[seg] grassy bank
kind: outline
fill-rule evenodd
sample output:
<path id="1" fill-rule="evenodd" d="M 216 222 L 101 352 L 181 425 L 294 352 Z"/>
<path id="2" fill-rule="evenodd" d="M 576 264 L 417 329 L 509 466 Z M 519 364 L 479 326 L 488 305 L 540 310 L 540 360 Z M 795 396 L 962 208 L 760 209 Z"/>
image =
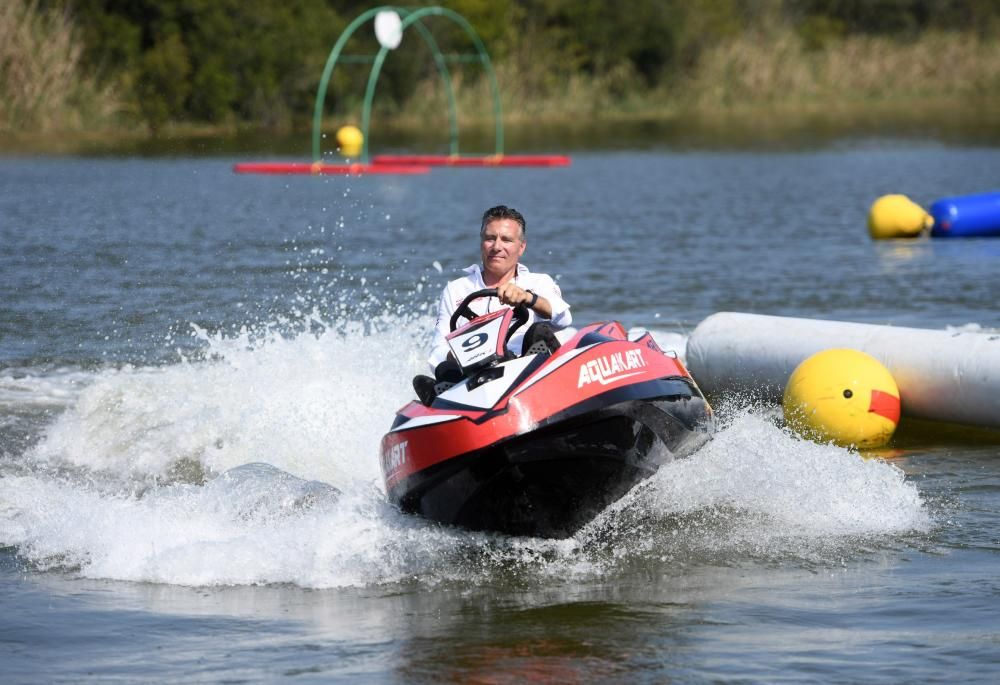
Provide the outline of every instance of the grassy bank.
<path id="1" fill-rule="evenodd" d="M 961 107 L 949 100 L 929 101 L 923 98 L 919 102 L 794 105 L 739 106 L 709 112 L 641 113 L 571 116 L 553 114 L 534 120 L 518 118 L 505 124 L 506 149 L 507 153 L 558 152 L 661 148 L 686 149 L 800 149 L 852 138 L 886 138 L 1000 146 L 1000 120 L 991 113 L 1000 110 L 1000 99 L 984 101 L 981 107 Z M 178 124 L 167 127 L 154 136 L 140 129 L 122 129 L 53 135 L 0 135 L 0 155 L 58 154 L 65 155 L 160 156 L 164 155 L 244 157 L 277 156 L 306 160 L 311 156 L 311 129 L 305 125 L 278 132 L 251 127 L 209 127 Z M 373 122 L 370 140 L 372 153 L 400 150 L 431 153 L 448 153 L 447 122 L 416 121 L 408 117 L 399 119 L 383 118 Z M 462 153 L 491 153 L 494 148 L 493 121 L 488 118 L 462 121 L 460 141 Z M 329 133 L 324 151 L 329 153 L 333 131 L 344 121 L 333 117 L 324 124 Z"/>
<path id="2" fill-rule="evenodd" d="M 634 146 L 656 143 L 744 145 L 854 135 L 930 135 L 952 139 L 1000 140 L 995 112 L 1000 100 L 1000 42 L 987 31 L 927 31 L 903 37 L 804 31 L 773 16 L 708 44 L 689 63 L 672 65 L 652 81 L 627 61 L 585 69 L 562 53 L 560 45 L 528 29 L 497 64 L 509 150 Z M 311 108 L 306 107 L 278 126 L 263 127 L 229 116 L 220 125 L 174 119 L 158 124 L 154 133 L 138 113 L 126 80 L 103 77 L 82 61 L 83 41 L 70 15 L 35 0 L 11 0 L 0 4 L 0 151 L 19 153 L 130 152 L 134 151 L 275 152 L 307 155 Z M 381 84 L 372 127 L 373 138 L 385 144 L 432 148 L 447 135 L 445 91 L 435 75 L 423 78 L 405 101 L 395 101 Z M 491 150 L 492 112 L 489 88 L 476 69 L 455 69 L 451 72 L 459 109 L 463 150 Z M 336 93 L 345 111 L 330 118 L 326 131 L 359 119 L 360 93 Z"/>

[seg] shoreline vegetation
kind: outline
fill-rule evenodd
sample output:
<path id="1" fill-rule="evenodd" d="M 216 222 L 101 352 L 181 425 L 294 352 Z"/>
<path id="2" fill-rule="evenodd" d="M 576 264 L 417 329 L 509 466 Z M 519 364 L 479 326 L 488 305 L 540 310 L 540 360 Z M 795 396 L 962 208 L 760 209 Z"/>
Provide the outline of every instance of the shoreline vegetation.
<path id="1" fill-rule="evenodd" d="M 1000 139 L 1000 3 L 972 0 L 927 3 L 916 0 L 704 0 L 632 0 L 631 13 L 616 12 L 604 3 L 569 0 L 510 0 L 486 4 L 469 0 L 443 3 L 468 17 L 490 49 L 501 92 L 508 153 L 525 149 L 629 146 L 661 141 L 698 145 L 773 143 L 861 135 L 929 137 L 994 141 Z M 330 0 L 140 0 L 114 12 L 97 0 L 10 0 L 0 4 L 0 152 L 57 154 L 215 150 L 307 153 L 316 84 L 329 51 L 343 27 L 368 5 Z M 430 148 L 447 138 L 446 94 L 428 51 L 416 41 L 404 42 L 388 61 L 378 85 L 371 130 L 373 140 Z M 457 99 L 463 150 L 491 151 L 493 119 L 488 87 L 480 68 L 455 63 L 450 77 Z M 367 67 L 337 67 L 327 100 L 323 127 L 329 141 L 338 126 L 358 122 Z M 464 50 L 461 33 L 444 26 L 438 39 L 446 53 Z M 347 47 L 362 53 L 376 51 L 374 39 L 360 31 Z"/>

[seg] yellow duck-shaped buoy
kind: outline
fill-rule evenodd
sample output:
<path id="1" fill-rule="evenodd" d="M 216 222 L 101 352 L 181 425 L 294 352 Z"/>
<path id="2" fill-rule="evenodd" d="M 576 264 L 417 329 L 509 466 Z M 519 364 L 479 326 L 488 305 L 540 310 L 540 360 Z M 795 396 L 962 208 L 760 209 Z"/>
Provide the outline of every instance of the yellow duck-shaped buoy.
<path id="1" fill-rule="evenodd" d="M 887 369 L 870 355 L 851 349 L 830 349 L 815 354 L 805 360 L 794 370 L 786 385 L 783 402 L 786 425 L 805 437 L 860 448 L 882 447 L 891 439 L 900 418 L 900 402 L 897 384 Z"/>

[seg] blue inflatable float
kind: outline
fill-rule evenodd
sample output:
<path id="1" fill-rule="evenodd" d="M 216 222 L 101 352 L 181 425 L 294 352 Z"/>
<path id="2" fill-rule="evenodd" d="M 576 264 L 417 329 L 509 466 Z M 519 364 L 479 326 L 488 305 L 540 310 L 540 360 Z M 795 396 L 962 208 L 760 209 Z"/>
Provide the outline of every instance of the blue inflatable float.
<path id="1" fill-rule="evenodd" d="M 1000 237 L 1000 191 L 980 194 L 943 198 L 933 203 L 928 212 L 904 195 L 892 194 L 880 197 L 873 204 L 869 212 L 868 225 L 870 234 L 873 239 L 915 238 L 929 234 L 936 238 L 979 237 Z"/>
<path id="2" fill-rule="evenodd" d="M 931 230 L 931 237 L 977 237 L 1000 236 L 1000 191 L 982 194 L 962 196 L 940 199 L 932 204 L 929 212 L 933 219 Z"/>

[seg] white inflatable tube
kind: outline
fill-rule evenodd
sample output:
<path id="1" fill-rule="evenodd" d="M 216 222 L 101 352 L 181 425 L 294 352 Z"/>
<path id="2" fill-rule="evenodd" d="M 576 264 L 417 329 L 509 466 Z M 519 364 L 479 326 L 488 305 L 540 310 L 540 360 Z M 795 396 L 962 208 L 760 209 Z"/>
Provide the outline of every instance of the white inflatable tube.
<path id="1" fill-rule="evenodd" d="M 689 336 L 686 355 L 688 369 L 706 394 L 712 395 L 727 392 L 749 393 L 764 400 L 780 402 L 787 380 L 798 364 L 818 351 L 831 348 L 853 348 L 870 354 L 887 367 L 899 386 L 902 414 L 918 418 L 1000 428 L 1000 335 L 974 332 L 957 332 L 724 312 L 707 317 Z"/>

